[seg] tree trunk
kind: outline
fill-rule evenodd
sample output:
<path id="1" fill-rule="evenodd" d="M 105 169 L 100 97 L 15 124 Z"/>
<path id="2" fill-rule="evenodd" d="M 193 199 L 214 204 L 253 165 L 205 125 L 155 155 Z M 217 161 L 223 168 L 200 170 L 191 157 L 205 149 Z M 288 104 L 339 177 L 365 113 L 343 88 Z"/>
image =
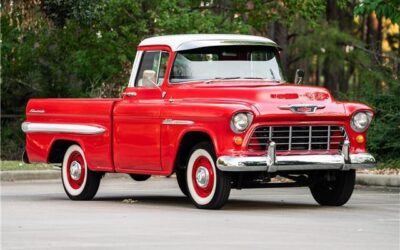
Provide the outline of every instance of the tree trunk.
<path id="1" fill-rule="evenodd" d="M 339 75 L 340 77 L 339 71 L 341 71 L 342 65 L 333 58 L 328 54 L 325 58 L 323 65 L 322 73 L 324 78 L 324 87 L 325 87 L 332 91 L 332 92 L 336 97 L 339 93 Z M 335 0 L 328 0 L 327 3 L 326 14 L 326 18 L 329 24 L 337 23 L 338 16 L 338 12 L 337 5 Z"/>
<path id="2" fill-rule="evenodd" d="M 324 86 L 328 88 L 336 95 L 340 93 L 347 93 L 349 89 L 349 82 L 351 75 L 354 72 L 349 68 L 345 67 L 347 45 L 343 43 L 346 41 L 339 41 L 336 45 L 337 48 L 343 51 L 332 53 L 328 51 L 322 66 L 322 74 L 324 78 Z M 352 10 L 354 6 L 354 2 L 347 2 L 347 6 L 344 8 L 339 8 L 336 0 L 328 0 L 326 10 L 326 19 L 329 25 L 336 25 L 340 31 L 345 32 L 349 34 L 353 34 L 353 14 Z"/>
<path id="3" fill-rule="evenodd" d="M 382 20 L 377 18 L 375 14 L 376 13 L 372 13 L 368 15 L 367 24 L 367 31 L 366 38 L 367 48 L 372 52 L 371 57 L 373 65 L 371 66 L 375 67 L 379 67 L 381 65 L 382 43 Z M 380 86 L 379 81 L 375 81 L 375 91 L 380 91 Z"/>

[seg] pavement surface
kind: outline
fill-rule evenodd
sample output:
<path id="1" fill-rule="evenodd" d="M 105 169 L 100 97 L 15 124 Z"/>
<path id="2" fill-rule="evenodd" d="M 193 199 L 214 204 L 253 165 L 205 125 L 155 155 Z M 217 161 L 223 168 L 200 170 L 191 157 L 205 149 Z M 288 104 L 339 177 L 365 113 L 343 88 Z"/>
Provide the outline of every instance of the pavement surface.
<path id="1" fill-rule="evenodd" d="M 342 207 L 322 207 L 317 205 L 307 188 L 293 188 L 233 190 L 228 203 L 222 210 L 201 210 L 194 208 L 190 201 L 180 193 L 174 178 L 153 178 L 145 182 L 135 182 L 128 178 L 104 178 L 94 201 L 70 201 L 64 193 L 60 180 L 5 182 L 1 183 L 1 221 L 2 249 L 280 249 L 311 249 L 373 249 L 400 250 L 400 202 L 399 189 L 357 187 L 349 203 Z"/>
<path id="2" fill-rule="evenodd" d="M 0 171 L 0 181 L 10 181 L 33 180 L 39 180 L 56 179 L 60 178 L 60 170 L 61 169 L 57 168 L 52 170 L 29 170 L 7 171 Z M 368 186 L 377 186 L 396 187 L 400 188 L 400 175 L 394 175 L 396 174 L 388 175 L 376 174 L 356 173 L 356 184 Z M 106 176 L 113 178 L 126 177 L 126 175 L 124 174 L 111 173 Z"/>

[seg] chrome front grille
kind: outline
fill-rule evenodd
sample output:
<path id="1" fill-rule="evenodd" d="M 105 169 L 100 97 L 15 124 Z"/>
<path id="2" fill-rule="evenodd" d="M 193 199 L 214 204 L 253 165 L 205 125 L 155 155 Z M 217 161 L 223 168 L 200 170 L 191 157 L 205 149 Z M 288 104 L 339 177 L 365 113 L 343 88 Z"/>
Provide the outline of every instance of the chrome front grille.
<path id="1" fill-rule="evenodd" d="M 305 151 L 318 150 L 339 150 L 346 138 L 346 133 L 343 127 L 335 125 L 321 125 L 305 126 L 299 125 L 301 126 L 261 126 L 255 129 L 248 143 L 248 148 L 255 151 L 266 150 L 269 142 L 272 141 L 276 143 L 276 150 L 279 151 L 307 150 Z"/>

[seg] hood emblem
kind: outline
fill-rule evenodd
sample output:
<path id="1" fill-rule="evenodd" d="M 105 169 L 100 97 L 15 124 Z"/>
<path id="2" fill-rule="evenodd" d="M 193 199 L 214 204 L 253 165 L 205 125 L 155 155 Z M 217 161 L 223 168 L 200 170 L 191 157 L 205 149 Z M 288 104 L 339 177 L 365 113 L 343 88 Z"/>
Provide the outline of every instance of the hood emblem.
<path id="1" fill-rule="evenodd" d="M 301 114 L 311 114 L 315 113 L 317 109 L 322 109 L 326 107 L 323 105 L 305 104 L 295 104 L 293 105 L 289 105 L 279 106 L 279 109 L 284 110 L 290 110 L 294 113 Z"/>

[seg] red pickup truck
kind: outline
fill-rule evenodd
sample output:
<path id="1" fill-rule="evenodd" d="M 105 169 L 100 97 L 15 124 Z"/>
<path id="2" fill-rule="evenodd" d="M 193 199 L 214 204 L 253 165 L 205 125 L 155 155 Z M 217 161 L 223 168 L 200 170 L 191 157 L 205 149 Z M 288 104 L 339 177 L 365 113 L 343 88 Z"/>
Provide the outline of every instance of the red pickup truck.
<path id="1" fill-rule="evenodd" d="M 308 186 L 315 200 L 321 205 L 338 206 L 345 204 L 353 192 L 355 180 L 355 169 L 375 166 L 375 158 L 366 151 L 366 134 L 373 116 L 373 110 L 364 104 L 336 101 L 326 88 L 301 85 L 302 75 L 298 72 L 294 85 L 284 81 L 279 59 L 280 48 L 275 42 L 263 37 L 240 35 L 175 35 L 147 38 L 139 44 L 129 83 L 121 98 L 113 99 L 30 99 L 26 109 L 26 120 L 21 126 L 26 135 L 26 151 L 23 158 L 27 163 L 42 162 L 60 164 L 62 181 L 66 194 L 73 200 L 90 200 L 96 195 L 102 176 L 108 172 L 128 173 L 135 181 L 143 181 L 154 175 L 171 176 L 174 172 L 181 191 L 190 198 L 197 208 L 220 209 L 228 199 L 231 189 L 300 186 Z M 270 180 L 278 175 L 291 180 L 281 183 Z"/>

